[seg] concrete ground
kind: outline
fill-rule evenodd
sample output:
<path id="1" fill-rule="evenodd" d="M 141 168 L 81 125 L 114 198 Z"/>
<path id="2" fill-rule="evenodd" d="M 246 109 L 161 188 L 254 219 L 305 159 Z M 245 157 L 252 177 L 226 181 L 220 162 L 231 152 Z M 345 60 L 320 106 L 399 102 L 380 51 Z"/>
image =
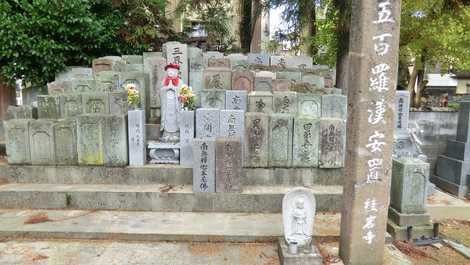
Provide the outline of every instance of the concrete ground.
<path id="1" fill-rule="evenodd" d="M 134 264 L 139 265 L 280 265 L 277 250 L 277 244 L 273 243 L 208 243 L 168 242 L 149 242 L 145 243 L 129 242 L 89 241 L 52 241 L 12 241 L 0 242 L 0 264 L 5 265 L 119 265 L 123 264 L 130 265 Z M 338 256 L 338 241 L 334 240 L 317 243 L 324 259 L 324 264 L 333 265 L 344 265 Z M 384 265 L 403 265 L 412 264 L 408 258 L 392 245 L 388 245 L 385 249 Z"/>
<path id="2" fill-rule="evenodd" d="M 196 265 L 271 265 L 279 265 L 277 250 L 274 243 L 246 243 L 242 244 L 224 243 L 176 243 L 168 242 L 146 243 L 113 242 L 103 241 L 29 241 L 7 241 L 0 244 L 0 264 L 7 265 L 112 265 Z"/>

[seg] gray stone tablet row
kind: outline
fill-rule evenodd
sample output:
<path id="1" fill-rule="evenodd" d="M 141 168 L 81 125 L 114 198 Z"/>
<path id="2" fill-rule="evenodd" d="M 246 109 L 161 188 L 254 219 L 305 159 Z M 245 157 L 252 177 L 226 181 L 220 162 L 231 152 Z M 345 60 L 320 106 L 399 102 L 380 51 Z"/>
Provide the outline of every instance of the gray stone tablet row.
<path id="1" fill-rule="evenodd" d="M 202 90 L 202 108 L 204 108 L 244 110 L 248 112 L 275 113 L 283 113 L 297 115 L 304 115 L 317 118 L 320 117 L 330 118 L 347 119 L 347 97 L 339 94 L 331 94 L 323 95 L 308 93 L 300 93 L 289 91 L 277 92 L 257 91 L 249 93 L 243 90 Z"/>
<path id="2" fill-rule="evenodd" d="M 123 166 L 128 164 L 127 128 L 126 115 L 80 115 L 75 118 L 55 120 L 12 119 L 5 122 L 5 128 L 8 164 L 57 165 L 92 165 Z"/>
<path id="3" fill-rule="evenodd" d="M 75 117 L 84 114 L 106 114 L 123 115 L 127 114 L 128 107 L 127 98 L 127 92 L 113 92 L 109 93 L 101 92 L 95 93 L 64 94 L 58 95 L 38 95 L 38 115 L 39 119 L 58 119 Z"/>
<path id="4" fill-rule="evenodd" d="M 291 114 L 277 113 L 270 114 L 251 112 L 245 113 L 239 110 L 196 109 L 196 139 L 215 139 L 219 137 L 239 138 L 243 144 L 244 156 L 244 167 L 305 167 L 340 168 L 344 166 L 346 131 L 345 121 L 341 119 L 312 117 L 307 115 L 297 116 Z"/>

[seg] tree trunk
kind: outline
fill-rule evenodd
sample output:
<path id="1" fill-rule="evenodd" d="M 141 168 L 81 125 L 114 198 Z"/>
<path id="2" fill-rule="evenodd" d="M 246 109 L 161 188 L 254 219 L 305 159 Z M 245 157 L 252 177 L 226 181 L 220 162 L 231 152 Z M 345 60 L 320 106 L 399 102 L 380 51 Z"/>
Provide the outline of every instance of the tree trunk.
<path id="1" fill-rule="evenodd" d="M 336 33 L 338 37 L 338 45 L 336 63 L 336 87 L 343 89 L 343 94 L 347 94 L 347 90 L 348 86 L 347 82 L 348 78 L 349 60 L 348 54 L 349 52 L 349 36 L 351 15 L 351 0 L 335 0 L 333 3 L 339 12 L 338 24 L 336 28 Z"/>
<path id="2" fill-rule="evenodd" d="M 315 46 L 313 45 L 312 40 L 316 33 L 316 18 L 315 1 L 307 0 L 300 0 L 299 5 L 299 10 L 300 16 L 299 16 L 302 33 L 301 37 L 303 44 L 302 46 L 304 54 L 312 56 L 316 54 L 317 50 Z"/>
<path id="3" fill-rule="evenodd" d="M 253 23 L 252 20 L 252 1 L 250 0 L 240 0 L 240 9 L 239 7 L 240 12 L 239 14 L 241 18 L 240 19 L 239 35 L 241 48 L 243 52 L 249 52 L 250 50 L 251 41 L 252 37 L 252 28 L 251 24 Z"/>
<path id="4" fill-rule="evenodd" d="M 407 89 L 408 90 L 410 94 L 411 104 L 413 106 L 415 106 L 415 89 L 416 81 L 418 77 L 418 73 L 416 65 L 414 65 L 413 68 L 408 84 Z"/>

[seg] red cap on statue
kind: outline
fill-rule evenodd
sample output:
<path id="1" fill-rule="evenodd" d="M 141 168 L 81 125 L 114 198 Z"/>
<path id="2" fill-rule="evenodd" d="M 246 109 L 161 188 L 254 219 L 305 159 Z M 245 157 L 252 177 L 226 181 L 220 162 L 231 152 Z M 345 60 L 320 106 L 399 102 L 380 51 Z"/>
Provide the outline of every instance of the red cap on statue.
<path id="1" fill-rule="evenodd" d="M 171 63 L 165 66 L 165 71 L 169 68 L 175 69 L 179 70 L 180 68 L 181 67 L 177 64 Z"/>

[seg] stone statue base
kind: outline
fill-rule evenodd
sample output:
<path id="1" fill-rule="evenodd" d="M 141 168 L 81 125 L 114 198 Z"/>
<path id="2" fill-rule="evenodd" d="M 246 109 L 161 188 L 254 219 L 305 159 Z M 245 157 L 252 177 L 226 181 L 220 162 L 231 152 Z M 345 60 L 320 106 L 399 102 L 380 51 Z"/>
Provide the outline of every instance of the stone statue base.
<path id="1" fill-rule="evenodd" d="M 180 142 L 180 133 L 178 132 L 172 133 L 164 131 L 162 136 L 160 140 L 164 143 L 171 143 L 176 144 Z"/>
<path id="2" fill-rule="evenodd" d="M 179 144 L 156 142 L 152 141 L 148 143 L 149 155 L 151 159 L 149 163 L 154 164 L 180 164 L 180 148 Z"/>
<path id="3" fill-rule="evenodd" d="M 278 242 L 278 252 L 281 264 L 282 265 L 323 265 L 323 257 L 321 256 L 317 247 L 311 244 L 307 247 L 299 248 L 297 254 L 290 254 L 289 247 L 284 239 L 285 238 L 280 238 Z"/>

